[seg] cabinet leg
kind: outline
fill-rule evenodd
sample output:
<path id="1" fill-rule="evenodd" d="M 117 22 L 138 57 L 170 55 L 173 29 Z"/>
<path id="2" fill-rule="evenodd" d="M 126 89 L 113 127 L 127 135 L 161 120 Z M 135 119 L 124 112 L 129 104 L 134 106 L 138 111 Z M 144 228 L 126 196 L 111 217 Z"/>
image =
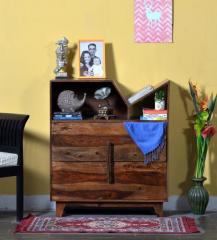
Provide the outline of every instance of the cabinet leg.
<path id="1" fill-rule="evenodd" d="M 158 217 L 163 217 L 163 203 L 158 203 L 154 204 L 153 209 L 154 207 L 154 210 Z"/>
<path id="2" fill-rule="evenodd" d="M 65 209 L 66 204 L 61 202 L 56 202 L 56 217 L 62 217 L 64 212 L 64 207 Z"/>

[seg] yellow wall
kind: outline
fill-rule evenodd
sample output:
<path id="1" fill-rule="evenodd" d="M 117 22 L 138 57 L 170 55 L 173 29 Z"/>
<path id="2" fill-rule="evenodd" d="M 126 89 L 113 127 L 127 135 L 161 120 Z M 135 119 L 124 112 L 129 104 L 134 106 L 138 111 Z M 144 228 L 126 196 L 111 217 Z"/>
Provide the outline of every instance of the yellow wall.
<path id="1" fill-rule="evenodd" d="M 55 65 L 55 41 L 63 36 L 67 36 L 72 47 L 76 44 L 79 39 L 104 39 L 108 43 L 106 55 L 108 76 L 119 82 L 126 95 L 138 90 L 147 84 L 154 84 L 165 79 L 173 80 L 171 95 L 171 117 L 169 163 L 169 195 L 183 194 L 190 183 L 192 172 L 192 143 L 193 137 L 189 129 L 188 114 L 192 114 L 192 104 L 187 91 L 187 83 L 190 78 L 206 88 L 208 92 L 217 92 L 217 20 L 216 16 L 217 6 L 217 0 L 202 1 L 194 0 L 174 0 L 174 44 L 138 44 L 134 42 L 133 9 L 133 0 L 9 0 L 0 0 L 0 108 L 0 112 L 9 112 L 28 113 L 31 117 L 26 127 L 25 146 L 25 195 L 49 194 L 49 80 L 54 77 L 53 72 Z M 212 142 L 207 161 L 206 175 L 208 178 L 207 187 L 212 195 L 217 195 L 217 182 L 215 178 L 217 171 L 217 152 L 214 147 L 217 143 L 217 136 Z M 14 194 L 14 179 L 0 179 L 0 194 Z M 77 72 L 76 64 L 77 59 L 77 53 L 73 61 L 73 65 L 76 78 Z"/>

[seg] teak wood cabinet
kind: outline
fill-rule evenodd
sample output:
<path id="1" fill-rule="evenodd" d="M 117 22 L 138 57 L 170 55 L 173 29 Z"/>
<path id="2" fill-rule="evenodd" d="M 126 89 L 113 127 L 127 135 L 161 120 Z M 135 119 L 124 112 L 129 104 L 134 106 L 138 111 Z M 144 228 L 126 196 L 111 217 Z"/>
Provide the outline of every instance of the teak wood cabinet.
<path id="1" fill-rule="evenodd" d="M 64 80 L 52 80 L 50 84 L 50 130 L 51 142 L 50 146 L 51 156 L 51 200 L 56 202 L 56 216 L 62 216 L 66 205 L 69 204 L 78 207 L 123 207 L 138 208 L 153 207 L 155 211 L 159 216 L 163 216 L 163 202 L 167 200 L 167 142 L 158 160 L 148 165 L 144 165 L 144 156 L 135 144 L 124 127 L 122 122 L 129 121 L 138 121 L 140 115 L 142 115 L 142 107 L 154 108 L 154 92 L 159 89 L 164 89 L 166 96 L 166 107 L 169 115 L 169 110 L 168 106 L 169 98 L 169 80 L 155 87 L 153 91 L 130 106 L 122 95 L 116 84 L 110 80 L 78 80 L 66 79 Z M 80 110 L 83 116 L 83 120 L 64 120 L 66 121 L 53 120 L 53 113 L 60 111 L 57 105 L 58 94 L 64 90 L 72 90 L 79 95 L 86 93 L 87 95 L 85 103 Z M 103 104 L 105 100 L 97 100 L 93 97 L 95 91 L 102 87 L 111 87 L 111 93 L 107 100 L 112 108 L 116 118 L 109 120 L 94 120 L 94 116 L 97 112 L 97 108 L 99 103 Z"/>

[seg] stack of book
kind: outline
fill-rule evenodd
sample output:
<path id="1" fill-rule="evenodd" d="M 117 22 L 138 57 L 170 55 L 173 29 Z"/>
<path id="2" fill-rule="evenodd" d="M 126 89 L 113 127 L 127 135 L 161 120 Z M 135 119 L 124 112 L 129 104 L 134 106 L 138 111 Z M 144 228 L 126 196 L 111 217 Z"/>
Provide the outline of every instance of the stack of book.
<path id="1" fill-rule="evenodd" d="M 129 98 L 128 97 L 128 102 L 131 104 L 135 103 L 136 101 L 142 98 L 149 93 L 153 91 L 154 87 L 150 85 L 148 85 L 133 95 Z"/>
<path id="2" fill-rule="evenodd" d="M 143 109 L 143 114 L 144 115 L 140 116 L 140 120 L 147 120 L 151 121 L 154 120 L 152 121 L 161 120 L 167 120 L 167 110 L 161 110 L 147 109 Z"/>
<path id="3" fill-rule="evenodd" d="M 82 116 L 81 112 L 54 112 L 53 116 L 53 120 L 82 120 Z"/>

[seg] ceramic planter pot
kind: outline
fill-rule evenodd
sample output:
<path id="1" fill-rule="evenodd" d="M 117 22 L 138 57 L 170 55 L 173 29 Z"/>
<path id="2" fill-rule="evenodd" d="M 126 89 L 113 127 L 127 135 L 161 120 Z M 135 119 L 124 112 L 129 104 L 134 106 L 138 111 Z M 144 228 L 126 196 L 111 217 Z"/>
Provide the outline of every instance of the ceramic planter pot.
<path id="1" fill-rule="evenodd" d="M 155 100 L 155 110 L 164 110 L 165 108 L 165 100 Z"/>
<path id="2" fill-rule="evenodd" d="M 207 190 L 204 188 L 203 183 L 206 179 L 205 177 L 201 178 L 197 178 L 193 177 L 192 179 L 193 185 L 188 192 L 188 200 L 191 207 L 193 213 L 196 214 L 200 215 L 205 213 L 209 200 L 209 196 Z"/>

